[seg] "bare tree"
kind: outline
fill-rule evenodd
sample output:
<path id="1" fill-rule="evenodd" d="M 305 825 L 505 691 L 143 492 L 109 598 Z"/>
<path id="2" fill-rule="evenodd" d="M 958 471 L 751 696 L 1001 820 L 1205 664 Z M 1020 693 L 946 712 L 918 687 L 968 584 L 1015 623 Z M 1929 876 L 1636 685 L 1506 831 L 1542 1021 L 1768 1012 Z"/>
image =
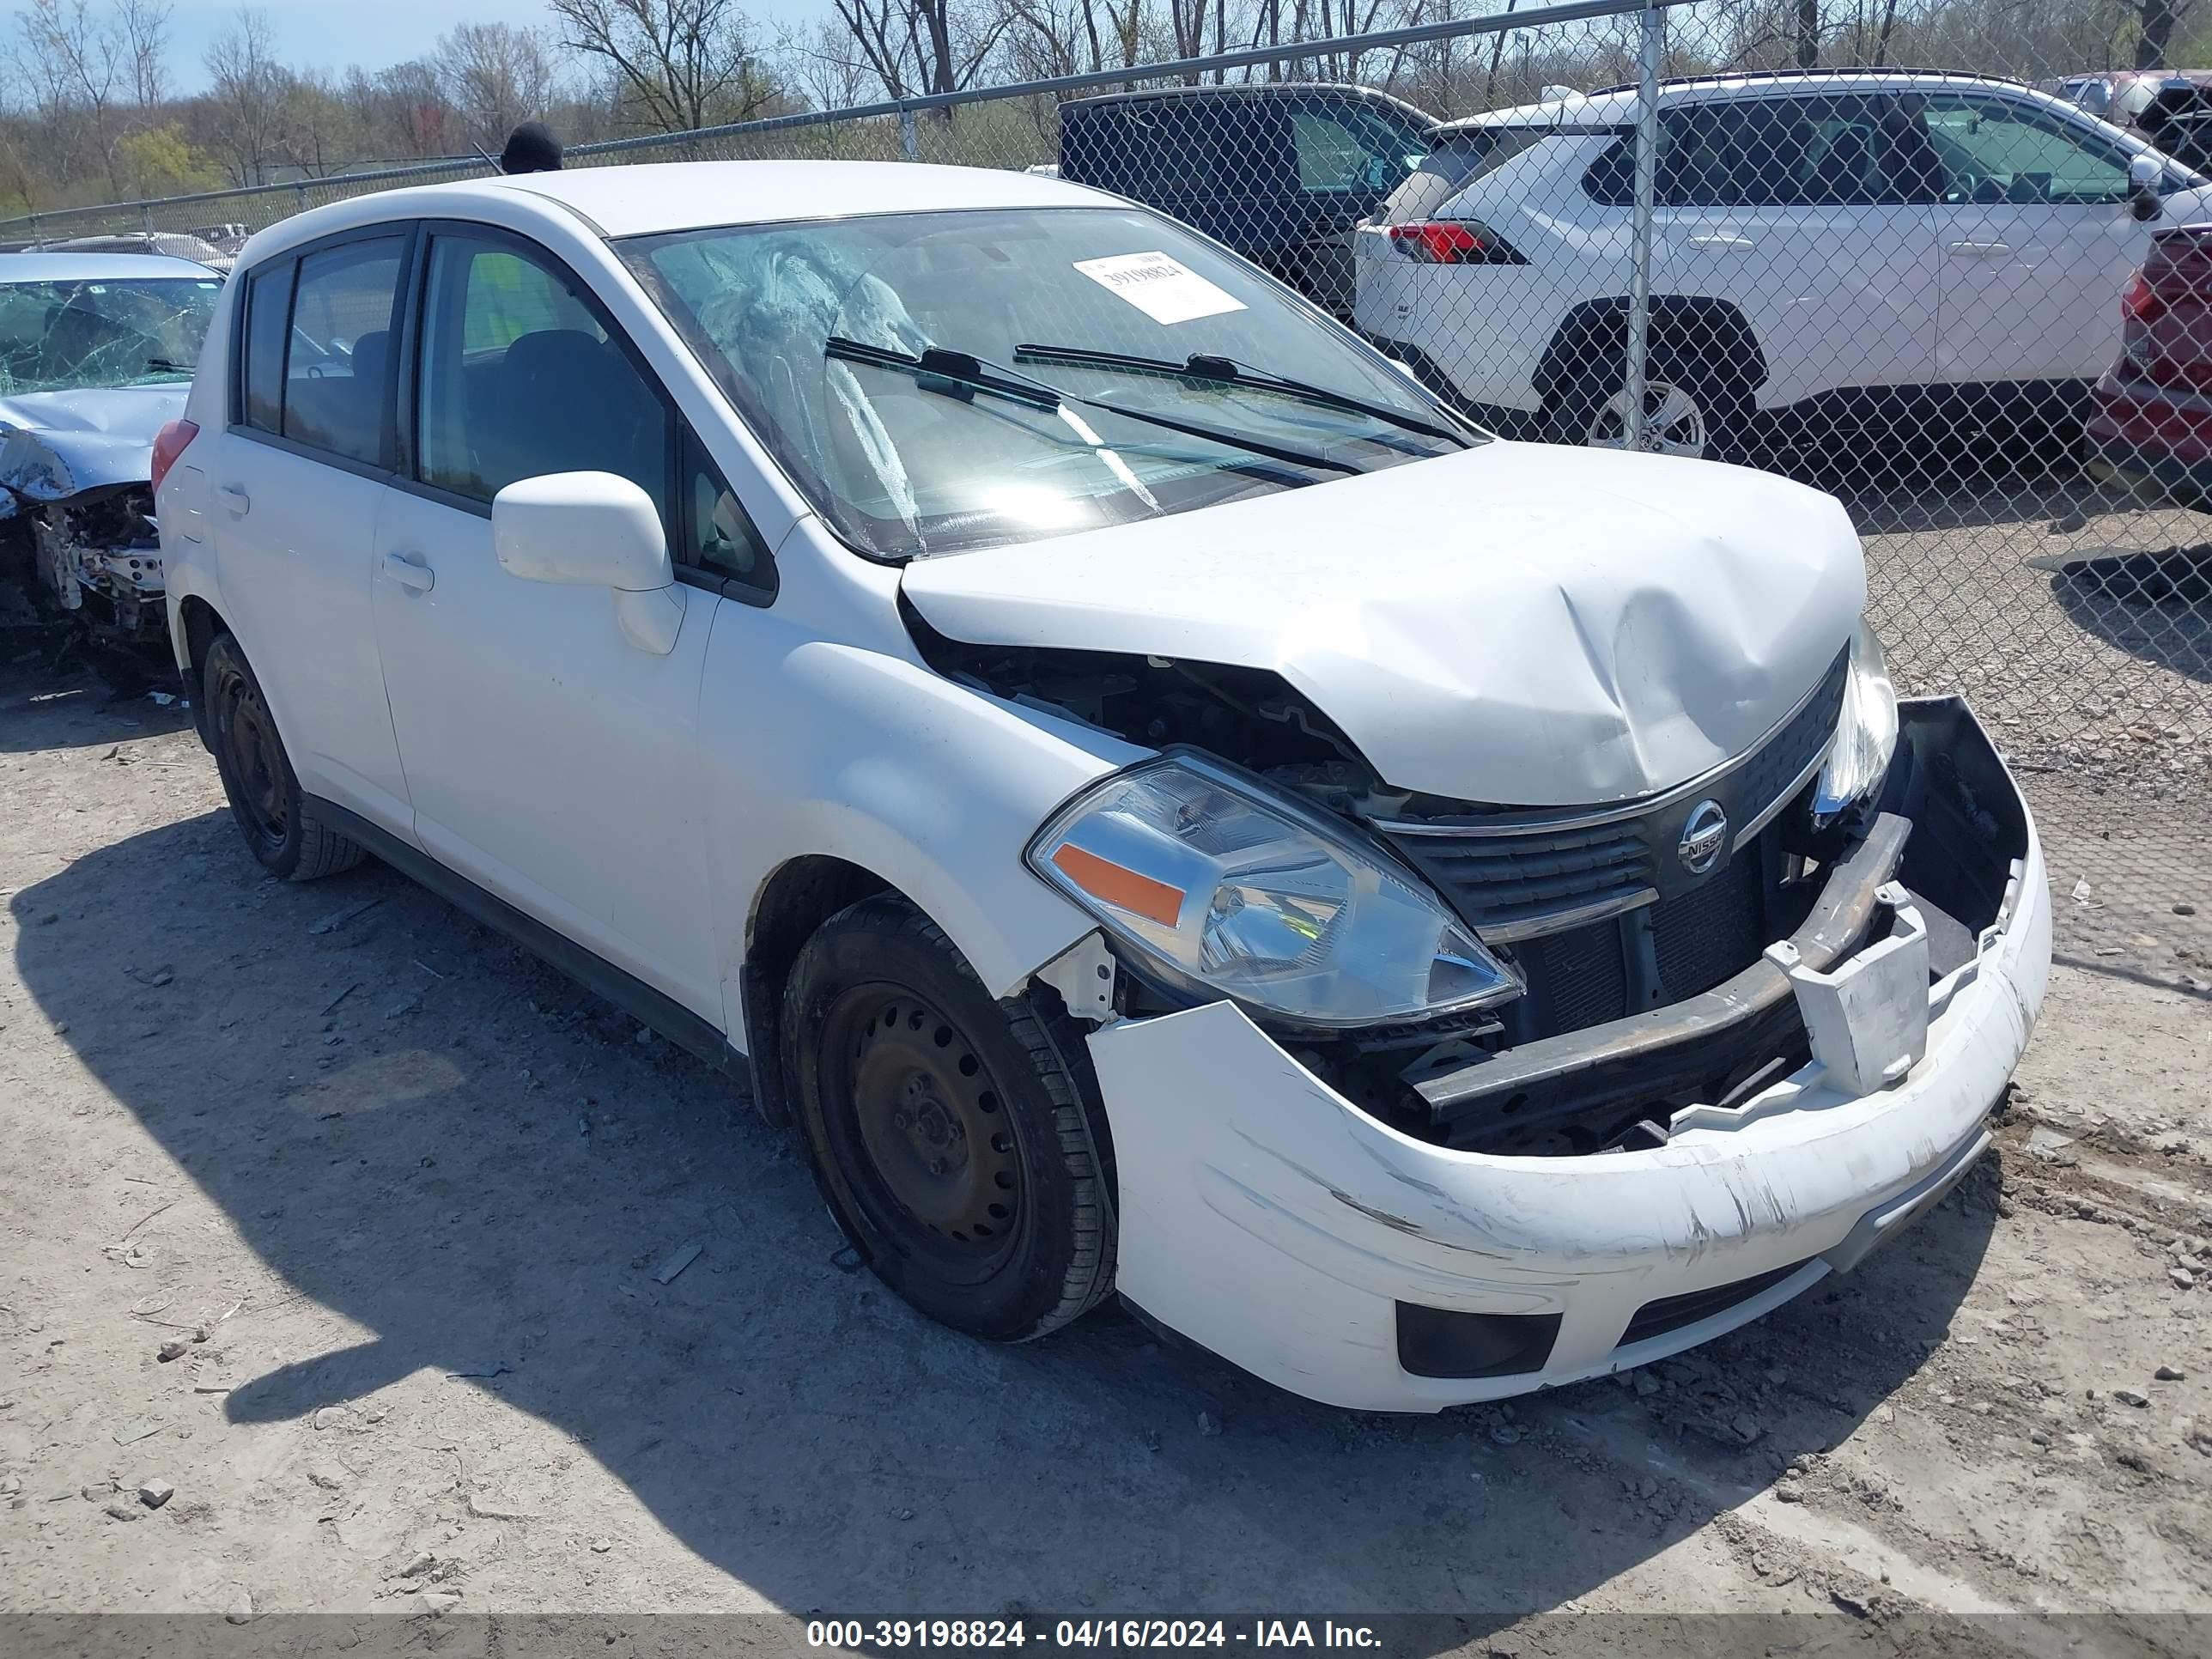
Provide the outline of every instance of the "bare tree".
<path id="1" fill-rule="evenodd" d="M 1102 68 L 1104 64 L 1095 0 L 1003 0 L 1008 21 L 1006 37 L 1013 71 L 1024 80 L 1048 78 Z"/>
<path id="2" fill-rule="evenodd" d="M 261 184 L 267 165 L 277 157 L 285 116 L 285 100 L 290 76 L 276 58 L 272 27 L 266 12 L 250 6 L 242 8 L 207 48 L 204 61 L 210 82 L 208 95 L 213 134 L 225 167 L 235 184 Z"/>
<path id="3" fill-rule="evenodd" d="M 59 125 L 79 127 L 94 148 L 112 187 L 120 191 L 115 167 L 116 128 L 113 106 L 117 86 L 122 72 L 123 44 L 112 19 L 94 19 L 88 0 L 32 0 L 19 15 L 19 24 L 28 54 L 27 67 L 40 101 Z"/>
<path id="4" fill-rule="evenodd" d="M 732 0 L 550 0 L 550 9 L 562 27 L 564 46 L 609 65 L 622 93 L 642 112 L 643 125 L 660 131 L 674 131 L 750 118 L 776 100 L 779 90 L 753 51 L 750 22 Z"/>
<path id="5" fill-rule="evenodd" d="M 814 108 L 827 110 L 851 107 L 865 101 L 875 89 L 876 76 L 860 55 L 850 33 L 838 22 L 820 19 L 805 33 L 786 28 L 779 37 L 778 52 L 784 76 Z"/>
<path id="6" fill-rule="evenodd" d="M 2134 65 L 2141 70 L 2168 67 L 2168 55 L 2177 27 L 2193 10 L 2194 0 L 2130 0 L 2127 9 L 2133 15 L 2138 27 Z"/>
<path id="7" fill-rule="evenodd" d="M 166 64 L 168 25 L 173 9 L 171 0 L 118 0 L 116 25 L 120 33 L 133 100 L 141 112 L 150 112 L 167 101 L 169 91 Z"/>
<path id="8" fill-rule="evenodd" d="M 994 11 L 970 17 L 955 10 L 951 0 L 832 0 L 836 11 L 866 62 L 892 98 L 957 91 L 974 84 L 1000 40 L 1020 21 L 1017 9 L 1001 2 Z"/>
<path id="9" fill-rule="evenodd" d="M 524 119 L 544 116 L 556 96 L 558 76 L 550 41 L 538 32 L 494 22 L 459 24 L 441 39 L 433 60 L 441 95 L 466 126 L 468 138 L 481 148 L 495 154 L 512 129 Z"/>

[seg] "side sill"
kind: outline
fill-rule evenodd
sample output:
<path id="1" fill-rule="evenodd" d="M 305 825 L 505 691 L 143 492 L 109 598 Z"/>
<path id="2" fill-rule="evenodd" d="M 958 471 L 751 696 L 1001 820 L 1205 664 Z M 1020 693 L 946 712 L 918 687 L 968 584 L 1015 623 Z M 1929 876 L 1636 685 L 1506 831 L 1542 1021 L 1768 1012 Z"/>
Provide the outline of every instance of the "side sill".
<path id="1" fill-rule="evenodd" d="M 747 1055 L 735 1048 L 720 1030 L 657 989 L 519 909 L 354 811 L 317 796 L 305 799 L 316 815 L 403 874 L 477 921 L 503 933 L 574 980 L 698 1058 L 712 1068 L 753 1089 L 752 1068 Z"/>

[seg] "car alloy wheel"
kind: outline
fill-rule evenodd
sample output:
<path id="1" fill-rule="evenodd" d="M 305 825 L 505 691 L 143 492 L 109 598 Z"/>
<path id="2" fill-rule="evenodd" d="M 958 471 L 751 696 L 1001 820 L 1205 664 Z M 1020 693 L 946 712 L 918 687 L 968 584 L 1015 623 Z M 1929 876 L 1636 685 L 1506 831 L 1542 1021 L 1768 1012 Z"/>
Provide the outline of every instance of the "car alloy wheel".
<path id="1" fill-rule="evenodd" d="M 1698 459 L 1705 457 L 1711 443 L 1706 413 L 1698 398 L 1684 386 L 1655 379 L 1645 385 L 1644 400 L 1644 422 L 1639 441 L 1632 447 L 1645 452 Z M 1625 387 L 1595 409 L 1583 438 L 1588 447 L 1630 448 L 1626 431 L 1626 391 Z"/>

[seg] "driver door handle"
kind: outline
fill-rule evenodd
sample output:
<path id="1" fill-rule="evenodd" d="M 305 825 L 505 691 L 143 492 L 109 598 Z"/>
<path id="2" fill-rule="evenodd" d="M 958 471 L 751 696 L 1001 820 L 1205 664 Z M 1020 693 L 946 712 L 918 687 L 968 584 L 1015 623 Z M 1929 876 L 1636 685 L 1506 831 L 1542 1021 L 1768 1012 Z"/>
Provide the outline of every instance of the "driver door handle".
<path id="1" fill-rule="evenodd" d="M 1687 246 L 1692 248 L 1749 251 L 1757 246 L 1754 240 L 1747 236 L 1729 233 L 1692 235 L 1687 239 Z"/>
<path id="2" fill-rule="evenodd" d="M 384 557 L 383 565 L 386 575 L 403 586 L 416 592 L 430 592 L 434 586 L 434 573 L 416 556 L 389 551 Z"/>
<path id="3" fill-rule="evenodd" d="M 1962 240 L 1946 244 L 1946 252 L 1959 258 L 1992 259 L 2008 257 L 2012 251 L 2008 244 L 2002 241 Z"/>

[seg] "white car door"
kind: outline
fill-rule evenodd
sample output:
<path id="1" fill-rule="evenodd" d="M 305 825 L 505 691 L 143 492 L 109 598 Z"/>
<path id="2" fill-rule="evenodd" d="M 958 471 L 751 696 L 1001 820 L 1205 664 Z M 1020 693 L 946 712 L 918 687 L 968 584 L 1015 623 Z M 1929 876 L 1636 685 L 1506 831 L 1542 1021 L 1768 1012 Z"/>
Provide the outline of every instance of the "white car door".
<path id="1" fill-rule="evenodd" d="M 2120 340 L 2119 295 L 2158 224 L 2176 222 L 2174 201 L 2149 222 L 2136 219 L 2130 202 L 2127 146 L 2095 126 L 2021 98 L 1995 92 L 1960 90 L 1929 94 L 1925 100 L 1925 126 L 1940 173 L 1940 378 L 1949 385 L 2093 380 L 2112 363 Z"/>
<path id="2" fill-rule="evenodd" d="M 409 236 L 387 228 L 313 246 L 259 265 L 247 276 L 229 419 L 208 462 L 210 528 L 226 613 L 263 685 L 302 788 L 405 835 L 411 811 L 383 687 L 371 609 L 374 536 L 392 462 L 392 331 Z"/>
<path id="3" fill-rule="evenodd" d="M 1839 93 L 1817 96 L 1733 97 L 1662 112 L 1654 288 L 1668 295 L 1719 298 L 1733 304 L 1750 324 L 1767 372 L 1756 399 L 1768 408 L 1843 388 L 1921 383 L 1928 378 L 1937 333 L 1933 210 L 1891 155 L 1904 114 L 1891 94 Z"/>
<path id="4" fill-rule="evenodd" d="M 618 624 L 611 593 L 600 588 L 532 582 L 507 574 L 494 555 L 491 498 L 515 479 L 572 471 L 611 471 L 641 484 L 675 528 L 688 522 L 678 461 L 695 447 L 601 308 L 549 253 L 497 231 L 457 227 L 431 228 L 411 374 L 402 384 L 414 440 L 410 472 L 397 483 L 377 529 L 376 634 L 421 847 L 442 864 L 720 1028 L 725 1024 L 707 877 L 696 727 L 702 666 L 720 597 L 706 587 L 678 586 L 684 616 L 665 654 L 632 642 Z"/>

